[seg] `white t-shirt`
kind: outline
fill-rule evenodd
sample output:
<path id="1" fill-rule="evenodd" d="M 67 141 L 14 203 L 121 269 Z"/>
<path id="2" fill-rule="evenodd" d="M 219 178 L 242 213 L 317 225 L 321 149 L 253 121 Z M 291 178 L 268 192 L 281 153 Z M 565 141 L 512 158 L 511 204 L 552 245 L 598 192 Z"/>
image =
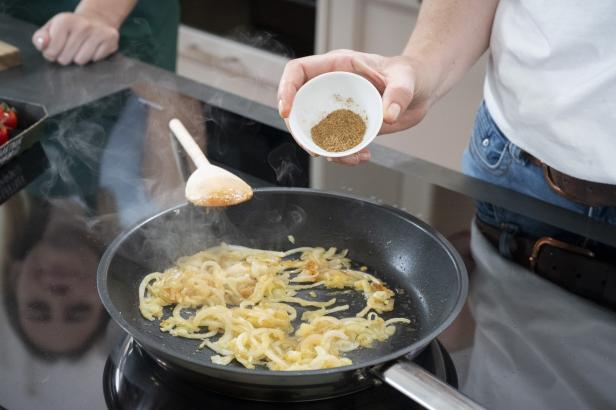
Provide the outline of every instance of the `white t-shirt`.
<path id="1" fill-rule="evenodd" d="M 497 9 L 491 36 L 491 53 L 484 90 L 487 107 L 501 130 L 513 143 L 558 170 L 581 179 L 612 184 L 616 184 L 616 0 L 594 0 L 590 1 L 568 0 L 501 0 Z"/>

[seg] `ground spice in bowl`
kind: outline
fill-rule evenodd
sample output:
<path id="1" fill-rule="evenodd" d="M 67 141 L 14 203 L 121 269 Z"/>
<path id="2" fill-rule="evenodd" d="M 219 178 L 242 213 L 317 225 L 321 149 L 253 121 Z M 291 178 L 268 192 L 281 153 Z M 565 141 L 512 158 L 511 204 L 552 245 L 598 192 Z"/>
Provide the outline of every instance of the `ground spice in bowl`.
<path id="1" fill-rule="evenodd" d="M 361 143 L 366 129 L 366 124 L 363 118 L 356 113 L 348 109 L 339 109 L 330 113 L 318 123 L 311 128 L 311 135 L 314 143 L 324 150 L 332 152 L 340 152 L 348 150 Z"/>

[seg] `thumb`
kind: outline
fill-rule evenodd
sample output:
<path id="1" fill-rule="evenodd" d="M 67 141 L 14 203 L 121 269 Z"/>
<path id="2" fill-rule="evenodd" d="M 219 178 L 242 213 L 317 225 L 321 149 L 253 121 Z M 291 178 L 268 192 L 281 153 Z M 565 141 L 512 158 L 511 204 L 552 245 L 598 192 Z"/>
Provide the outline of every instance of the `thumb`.
<path id="1" fill-rule="evenodd" d="M 39 51 L 43 51 L 49 44 L 50 40 L 49 29 L 49 23 L 47 23 L 34 33 L 32 37 L 32 41 L 34 45 Z"/>
<path id="2" fill-rule="evenodd" d="M 414 95 L 415 85 L 414 75 L 410 66 L 406 65 L 395 65 L 387 69 L 386 74 L 386 85 L 383 96 L 384 121 L 390 124 L 396 122 L 401 113 L 405 112 L 410 104 Z"/>

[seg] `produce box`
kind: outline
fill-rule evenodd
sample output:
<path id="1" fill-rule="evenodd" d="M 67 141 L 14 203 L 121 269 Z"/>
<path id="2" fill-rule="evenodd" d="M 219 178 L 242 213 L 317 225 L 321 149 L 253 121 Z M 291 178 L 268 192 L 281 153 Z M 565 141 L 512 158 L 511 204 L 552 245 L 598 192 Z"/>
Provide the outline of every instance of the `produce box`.
<path id="1" fill-rule="evenodd" d="M 0 146 L 0 166 L 1 166 L 20 153 L 26 150 L 39 140 L 43 133 L 43 122 L 47 116 L 47 111 L 42 105 L 6 98 L 0 96 L 0 103 L 4 102 L 11 107 L 15 108 L 18 118 L 17 128 L 9 131 L 9 141 Z"/>
<path id="2" fill-rule="evenodd" d="M 25 187 L 45 171 L 48 166 L 48 160 L 40 143 L 35 143 L 29 150 L 0 168 L 0 204 L 1 204 Z"/>

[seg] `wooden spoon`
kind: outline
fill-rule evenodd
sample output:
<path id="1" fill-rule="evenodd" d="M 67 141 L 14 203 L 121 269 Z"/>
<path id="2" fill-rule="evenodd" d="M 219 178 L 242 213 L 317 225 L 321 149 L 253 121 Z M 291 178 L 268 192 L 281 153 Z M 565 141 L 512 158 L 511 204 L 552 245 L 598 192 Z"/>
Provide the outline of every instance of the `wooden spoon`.
<path id="1" fill-rule="evenodd" d="M 195 205 L 209 207 L 217 207 L 235 205 L 251 199 L 253 194 L 251 187 L 239 177 L 217 166 L 211 164 L 179 119 L 172 119 L 169 123 L 169 127 L 175 136 L 193 161 L 197 168 L 189 178 L 186 185 L 185 194 L 187 199 Z"/>

